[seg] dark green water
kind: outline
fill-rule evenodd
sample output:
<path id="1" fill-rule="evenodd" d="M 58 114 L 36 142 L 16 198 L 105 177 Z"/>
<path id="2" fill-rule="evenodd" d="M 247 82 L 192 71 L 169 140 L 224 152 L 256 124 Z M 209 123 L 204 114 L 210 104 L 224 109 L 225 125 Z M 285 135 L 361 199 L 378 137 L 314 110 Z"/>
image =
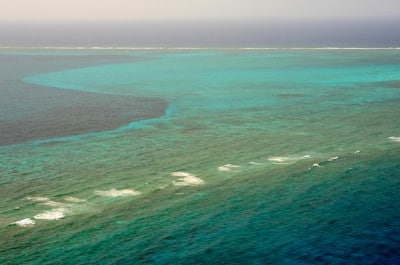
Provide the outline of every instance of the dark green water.
<path id="1" fill-rule="evenodd" d="M 124 55 L 123 61 L 96 64 L 86 67 L 71 67 L 67 70 L 44 71 L 20 76 L 27 86 L 46 87 L 55 91 L 85 92 L 114 97 L 147 99 L 140 109 L 157 118 L 126 124 L 113 130 L 108 127 L 102 132 L 75 135 L 0 147 L 0 262 L 7 264 L 337 264 L 400 264 L 400 258 L 400 121 L 400 50 L 262 50 L 142 51 L 110 51 L 96 51 L 113 59 Z M 37 56 L 45 60 L 55 52 L 45 50 L 38 52 L 24 51 L 25 56 Z M 165 113 L 153 111 L 164 101 L 169 104 Z M 78 55 L 84 51 L 71 51 L 66 57 Z"/>

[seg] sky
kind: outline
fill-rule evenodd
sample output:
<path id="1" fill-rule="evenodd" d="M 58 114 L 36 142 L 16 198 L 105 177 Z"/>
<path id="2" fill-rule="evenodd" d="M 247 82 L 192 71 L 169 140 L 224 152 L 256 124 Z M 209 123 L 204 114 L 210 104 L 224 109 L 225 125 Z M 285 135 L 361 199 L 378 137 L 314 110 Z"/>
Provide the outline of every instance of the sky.
<path id="1" fill-rule="evenodd" d="M 177 46 L 198 47 L 225 47 L 229 46 L 240 47 L 400 47 L 400 0 L 0 0 L 0 46 L 123 46 L 142 47 Z"/>
<path id="2" fill-rule="evenodd" d="M 268 20 L 299 20 L 303 19 L 354 20 L 388 20 L 400 18 L 400 0 L 0 0 L 0 21 L 112 21 L 177 20 L 255 20 L 259 19 Z"/>

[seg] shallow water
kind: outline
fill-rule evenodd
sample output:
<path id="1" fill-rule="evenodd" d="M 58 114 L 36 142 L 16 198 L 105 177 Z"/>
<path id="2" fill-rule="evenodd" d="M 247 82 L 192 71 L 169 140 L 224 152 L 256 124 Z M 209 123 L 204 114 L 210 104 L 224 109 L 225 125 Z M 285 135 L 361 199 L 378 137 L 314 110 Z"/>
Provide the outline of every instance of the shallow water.
<path id="1" fill-rule="evenodd" d="M 140 57 L 140 60 L 104 63 L 55 71 L 48 70 L 19 76 L 26 85 L 100 94 L 105 96 L 140 97 L 149 99 L 148 109 L 152 110 L 157 98 L 168 102 L 167 112 L 157 118 L 128 124 L 113 130 L 104 126 L 104 132 L 81 134 L 0 147 L 0 237 L 0 262 L 13 264 L 30 263 L 34 264 L 141 263 L 168 264 L 218 263 L 273 264 L 400 264 L 399 200 L 400 145 L 396 137 L 400 137 L 400 89 L 400 50 L 281 50 L 252 51 L 240 50 L 165 51 L 96 51 L 102 55 Z M 28 218 L 34 219 L 34 224 L 21 227 L 13 223 Z M 45 50 L 35 55 L 45 60 L 53 51 Z M 83 51 L 70 51 L 75 56 Z"/>
<path id="2" fill-rule="evenodd" d="M 56 53 L 32 51 L 26 52 L 9 51 L 5 53 L 0 51 L 0 66 L 3 70 L 0 79 L 0 114 L 0 145 L 11 145 L 35 140 L 59 137 L 115 129 L 131 122 L 161 116 L 165 111 L 167 105 L 164 100 L 156 98 L 113 96 L 96 93 L 89 93 L 35 85 L 22 82 L 21 77 L 38 73 L 57 71 L 93 65 L 140 60 L 140 55 L 99 54 L 87 52 L 72 53 L 65 51 Z"/>

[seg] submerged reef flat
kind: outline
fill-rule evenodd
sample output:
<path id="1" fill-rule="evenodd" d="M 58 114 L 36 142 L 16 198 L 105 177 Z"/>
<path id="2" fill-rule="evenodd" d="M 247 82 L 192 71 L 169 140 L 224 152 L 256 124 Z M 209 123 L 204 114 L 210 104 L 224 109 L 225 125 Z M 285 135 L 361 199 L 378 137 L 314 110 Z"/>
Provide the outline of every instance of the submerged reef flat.
<path id="1" fill-rule="evenodd" d="M 112 130 L 127 125 L 132 122 L 159 117 L 163 115 L 168 106 L 166 100 L 139 97 L 106 95 L 82 92 L 70 91 L 63 91 L 55 89 L 48 89 L 31 87 L 31 89 L 36 89 L 35 93 L 42 93 L 42 96 L 49 98 L 54 97 L 60 101 L 64 101 L 62 105 L 52 107 L 39 113 L 30 115 L 24 119 L 10 120 L 4 120 L 0 118 L 0 145 L 8 145 L 22 143 L 35 140 L 57 138 L 88 133 Z"/>
<path id="2" fill-rule="evenodd" d="M 385 264 L 400 264 L 400 90 L 396 84 L 400 78 L 400 50 L 296 49 L 162 50 L 115 50 L 111 49 L 41 50 L 3 51 L 1 65 L 10 64 L 0 74 L 0 138 L 0 264 Z"/>
<path id="3" fill-rule="evenodd" d="M 5 69 L 0 76 L 0 146 L 16 144 L 42 139 L 56 138 L 87 133 L 112 130 L 136 121 L 158 117 L 163 115 L 168 106 L 167 102 L 163 99 L 151 97 L 120 96 L 110 94 L 92 93 L 62 89 L 52 86 L 42 86 L 23 82 L 23 77 L 39 72 L 58 71 L 66 68 L 81 67 L 106 63 L 132 61 L 138 60 L 135 56 L 127 56 L 104 54 L 82 54 L 74 55 L 67 52 L 55 55 L 50 52 L 38 56 L 36 52 L 18 53 L 0 53 L 0 68 Z"/>

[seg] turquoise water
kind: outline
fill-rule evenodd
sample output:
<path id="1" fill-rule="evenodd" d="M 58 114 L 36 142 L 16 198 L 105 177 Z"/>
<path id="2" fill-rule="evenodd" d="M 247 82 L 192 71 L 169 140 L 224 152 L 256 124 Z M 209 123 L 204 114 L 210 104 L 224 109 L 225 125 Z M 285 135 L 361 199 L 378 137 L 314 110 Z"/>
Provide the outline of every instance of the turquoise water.
<path id="1" fill-rule="evenodd" d="M 161 51 L 102 51 L 98 53 L 141 57 L 136 60 L 21 76 L 21 81 L 32 85 L 110 95 L 162 98 L 168 102 L 168 108 L 162 117 L 127 124 L 114 130 L 0 147 L 1 200 L 0 205 L 0 262 L 12 264 L 213 264 L 217 263 L 262 264 L 400 264 L 400 230 L 400 121 L 400 50 L 229 50 Z M 35 51 L 35 56 L 44 58 L 49 51 Z M 27 218 L 33 223 L 17 225 L 13 223 Z"/>

